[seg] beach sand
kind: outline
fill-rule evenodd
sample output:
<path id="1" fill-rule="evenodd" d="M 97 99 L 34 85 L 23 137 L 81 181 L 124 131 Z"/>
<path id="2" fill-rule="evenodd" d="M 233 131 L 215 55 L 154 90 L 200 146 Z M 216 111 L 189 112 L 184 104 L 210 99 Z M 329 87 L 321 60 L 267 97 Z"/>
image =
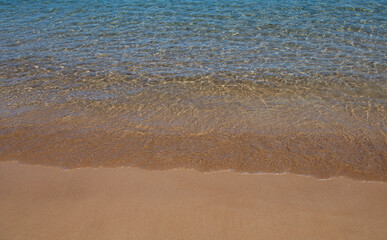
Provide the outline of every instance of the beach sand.
<path id="1" fill-rule="evenodd" d="M 51 167 L 23 165 L 15 162 L 1 162 L 0 167 L 0 240 L 35 239 L 94 239 L 223 239 L 387 239 L 387 184 L 379 182 L 365 182 L 343 178 L 320 180 L 310 177 L 287 174 L 281 175 L 254 175 L 229 172 L 202 173 L 194 170 L 177 170 L 155 171 L 131 168 L 89 168 L 66 170 Z"/>

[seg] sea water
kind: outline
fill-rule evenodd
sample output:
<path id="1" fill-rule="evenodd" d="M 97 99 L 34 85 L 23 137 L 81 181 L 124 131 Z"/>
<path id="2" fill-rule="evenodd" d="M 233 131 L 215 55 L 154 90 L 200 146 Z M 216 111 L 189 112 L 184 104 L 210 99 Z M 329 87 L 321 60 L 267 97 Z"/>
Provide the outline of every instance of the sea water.
<path id="1" fill-rule="evenodd" d="M 387 2 L 382 0 L 304 1 L 257 0 L 137 1 L 102 1 L 38 0 L 32 1 L 0 0 L 0 160 L 13 160 L 71 168 L 95 166 L 134 166 L 152 169 L 191 168 L 206 171 L 230 169 L 241 172 L 287 172 L 312 175 L 322 178 L 337 176 L 387 181 L 387 139 L 386 134 L 387 84 L 386 79 L 387 31 Z"/>

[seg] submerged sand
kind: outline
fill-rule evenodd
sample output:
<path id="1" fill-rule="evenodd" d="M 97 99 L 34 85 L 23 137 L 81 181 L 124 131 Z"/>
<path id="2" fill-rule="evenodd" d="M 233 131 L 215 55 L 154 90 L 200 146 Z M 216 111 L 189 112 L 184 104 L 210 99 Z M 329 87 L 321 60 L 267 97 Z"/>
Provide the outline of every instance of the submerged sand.
<path id="1" fill-rule="evenodd" d="M 1 162 L 0 167 L 0 240 L 35 239 L 172 239 L 371 239 L 387 239 L 387 184 L 379 182 L 365 182 L 342 178 L 320 180 L 310 177 L 291 175 L 253 175 L 228 172 L 203 173 L 190 170 L 153 171 L 129 168 L 109 168 L 65 170 L 49 167 L 23 165 L 12 162 Z"/>

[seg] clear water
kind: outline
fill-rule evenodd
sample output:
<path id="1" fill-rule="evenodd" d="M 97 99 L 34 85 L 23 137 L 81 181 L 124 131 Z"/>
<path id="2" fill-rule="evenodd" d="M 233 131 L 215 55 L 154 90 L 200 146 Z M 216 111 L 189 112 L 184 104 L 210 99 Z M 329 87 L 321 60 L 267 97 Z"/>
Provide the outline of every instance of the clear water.
<path id="1" fill-rule="evenodd" d="M 15 160 L 66 167 L 95 166 L 137 166 L 154 169 L 164 169 L 180 167 L 208 170 L 231 169 L 244 172 L 290 172 L 325 177 L 342 175 L 360 179 L 387 180 L 387 139 L 386 134 L 387 84 L 386 79 L 387 31 L 387 1 L 348 1 L 273 1 L 230 1 L 117 1 L 8 1 L 0 0 L 0 160 Z"/>

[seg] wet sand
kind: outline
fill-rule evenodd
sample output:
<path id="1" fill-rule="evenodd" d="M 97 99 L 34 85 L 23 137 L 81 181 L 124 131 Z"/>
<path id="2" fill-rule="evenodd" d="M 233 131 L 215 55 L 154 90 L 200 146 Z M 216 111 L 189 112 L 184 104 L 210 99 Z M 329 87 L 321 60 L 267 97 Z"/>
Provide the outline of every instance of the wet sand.
<path id="1" fill-rule="evenodd" d="M 13 162 L 1 162 L 0 167 L 0 240 L 36 239 L 236 239 L 385 239 L 387 235 L 387 184 L 379 182 L 366 182 L 342 178 L 320 180 L 310 177 L 291 175 L 260 175 L 238 174 L 230 172 L 203 173 L 191 170 L 178 170 L 156 171 L 128 168 L 87 168 L 71 170 L 62 170 L 58 168 L 23 165 Z"/>

